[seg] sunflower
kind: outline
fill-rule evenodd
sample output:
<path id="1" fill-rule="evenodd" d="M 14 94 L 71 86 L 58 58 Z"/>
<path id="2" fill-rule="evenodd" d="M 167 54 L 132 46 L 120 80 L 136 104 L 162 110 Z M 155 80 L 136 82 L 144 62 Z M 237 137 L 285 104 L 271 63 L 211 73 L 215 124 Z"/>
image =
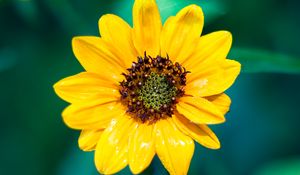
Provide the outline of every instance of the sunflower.
<path id="1" fill-rule="evenodd" d="M 73 52 L 86 71 L 61 80 L 54 85 L 55 93 L 64 100 L 71 103 L 62 113 L 64 122 L 71 128 L 81 130 L 78 142 L 81 149 L 85 151 L 95 151 L 95 164 L 98 171 L 104 174 L 113 174 L 121 170 L 128 165 L 133 174 L 138 174 L 148 167 L 156 153 L 169 174 L 187 174 L 194 151 L 194 140 L 207 148 L 216 149 L 220 148 L 220 142 L 208 125 L 221 123 L 225 121 L 224 115 L 228 112 L 231 101 L 224 91 L 232 85 L 240 71 L 240 63 L 226 58 L 231 46 L 232 37 L 229 31 L 219 31 L 201 36 L 204 20 L 201 8 L 196 5 L 191 5 L 184 8 L 174 16 L 169 17 L 162 26 L 160 14 L 155 0 L 135 0 L 133 8 L 133 28 L 117 16 L 110 14 L 102 16 L 99 21 L 100 37 L 88 36 L 74 37 L 72 41 Z"/>

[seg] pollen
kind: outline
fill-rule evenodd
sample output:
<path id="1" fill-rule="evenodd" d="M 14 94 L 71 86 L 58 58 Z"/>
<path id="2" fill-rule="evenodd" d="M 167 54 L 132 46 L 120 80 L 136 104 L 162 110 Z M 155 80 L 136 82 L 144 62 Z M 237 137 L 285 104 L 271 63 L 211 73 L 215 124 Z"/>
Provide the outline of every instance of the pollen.
<path id="1" fill-rule="evenodd" d="M 149 56 L 148 57 L 145 51 L 144 57 L 138 57 L 136 62 L 133 62 L 131 67 L 127 69 L 129 72 L 121 74 L 126 78 L 120 83 L 120 91 L 122 103 L 127 106 L 127 113 L 138 121 L 143 123 L 148 122 L 152 123 L 164 118 L 171 117 L 174 111 L 175 105 L 178 101 L 178 99 L 184 95 L 184 88 L 186 84 L 186 76 L 189 72 L 177 62 L 175 64 L 170 60 L 168 56 L 166 58 L 159 56 L 153 58 Z"/>

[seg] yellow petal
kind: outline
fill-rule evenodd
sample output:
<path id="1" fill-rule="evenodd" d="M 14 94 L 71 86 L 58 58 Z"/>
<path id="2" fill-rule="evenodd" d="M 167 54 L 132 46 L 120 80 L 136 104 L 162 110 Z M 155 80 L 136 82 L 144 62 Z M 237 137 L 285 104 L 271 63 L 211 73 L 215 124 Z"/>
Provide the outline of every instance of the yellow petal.
<path id="1" fill-rule="evenodd" d="M 219 63 L 213 66 L 210 66 L 203 70 L 198 72 L 193 72 L 187 75 L 187 84 L 185 89 L 185 93 L 189 95 L 204 97 L 206 96 L 210 96 L 222 93 L 230 87 L 234 82 L 240 72 L 241 67 L 240 63 L 237 62 L 233 60 L 230 60 L 226 59 L 226 60 Z"/>
<path id="2" fill-rule="evenodd" d="M 99 21 L 99 27 L 101 38 L 109 43 L 110 43 L 111 47 L 114 47 L 119 58 L 121 58 L 127 67 L 129 67 L 132 65 L 132 61 L 135 61 L 138 55 L 135 49 L 132 39 L 132 30 L 130 26 L 122 19 L 119 17 L 115 15 L 109 14 L 102 16 Z"/>
<path id="3" fill-rule="evenodd" d="M 172 60 L 180 62 L 185 59 L 191 54 L 195 47 L 197 39 L 200 37 L 204 23 L 204 19 L 202 10 L 199 6 L 195 5 L 191 5 L 184 8 L 174 17 L 169 18 L 164 25 L 161 36 L 161 39 L 162 55 L 168 54 Z"/>
<path id="4" fill-rule="evenodd" d="M 205 98 L 207 99 L 215 105 L 223 114 L 224 115 L 228 112 L 230 108 L 231 100 L 229 96 L 228 96 L 224 93 L 221 94 L 207 97 Z"/>
<path id="5" fill-rule="evenodd" d="M 153 129 L 153 125 L 143 124 L 139 124 L 139 125 L 135 132 L 129 139 L 129 150 L 128 155 L 130 170 L 131 168 L 132 173 L 137 174 L 141 173 L 143 170 L 149 166 L 155 154 L 154 142 Z"/>
<path id="6" fill-rule="evenodd" d="M 178 114 L 173 115 L 172 120 L 173 118 L 174 122 L 181 131 L 187 135 L 188 135 L 198 142 L 200 144 L 208 148 L 215 149 L 219 149 L 220 147 L 220 143 L 217 137 L 216 136 L 210 128 L 206 125 L 201 124 L 197 125 L 191 122 L 186 118 L 180 114 L 176 113 Z"/>
<path id="7" fill-rule="evenodd" d="M 212 104 L 212 103 L 205 99 L 200 97 L 182 97 L 177 105 L 177 111 L 181 114 L 183 115 L 191 121 L 198 124 L 216 124 L 221 123 L 225 121 L 225 119 L 223 115 L 219 110 L 219 109 Z"/>
<path id="8" fill-rule="evenodd" d="M 108 45 L 105 41 L 98 37 L 74 37 L 72 41 L 72 45 L 74 54 L 86 71 L 91 72 L 93 72 L 99 74 L 108 74 L 111 78 L 112 79 L 117 81 L 121 81 L 123 78 L 121 75 L 122 72 L 125 71 L 125 66 L 121 60 L 121 59 L 117 57 L 114 53 L 113 49 L 110 47 Z"/>
<path id="9" fill-rule="evenodd" d="M 95 155 L 95 162 L 97 170 L 101 173 L 106 174 L 113 174 L 119 171 L 125 167 L 128 163 L 128 140 L 131 133 L 135 131 L 137 124 L 134 120 L 125 116 L 121 116 L 110 123 L 109 127 L 105 129 L 97 145 Z"/>
<path id="10" fill-rule="evenodd" d="M 160 54 L 160 36 L 162 25 L 158 8 L 156 3 L 155 0 L 135 0 L 135 2 L 133 8 L 133 40 L 135 47 L 137 50 L 139 55 L 143 57 L 145 50 L 149 56 L 155 57 Z"/>
<path id="11" fill-rule="evenodd" d="M 123 106 L 118 101 L 117 103 L 114 99 L 108 98 L 98 98 L 100 99 L 87 100 L 86 102 L 82 103 L 78 103 L 72 104 L 69 106 L 64 110 L 62 115 L 65 123 L 71 128 L 78 129 L 99 129 L 106 128 L 108 124 L 112 119 L 113 118 L 120 115 L 123 115 L 126 111 Z"/>
<path id="12" fill-rule="evenodd" d="M 194 151 L 194 143 L 192 139 L 188 136 L 187 136 L 177 129 L 171 118 L 167 118 L 169 119 L 159 120 L 155 125 L 155 133 L 156 135 L 155 146 L 157 154 L 165 168 L 168 170 L 171 175 L 183 175 L 187 174 L 189 167 Z"/>
<path id="13" fill-rule="evenodd" d="M 94 150 L 99 140 L 101 135 L 102 135 L 103 130 L 82 130 L 78 140 L 79 147 L 84 151 L 90 151 Z"/>
<path id="14" fill-rule="evenodd" d="M 202 70 L 206 67 L 212 65 L 221 60 L 225 60 L 229 51 L 231 47 L 232 41 L 232 36 L 230 32 L 224 31 L 217 31 L 219 32 L 215 32 L 202 36 L 198 39 L 196 47 L 193 53 L 186 59 L 182 62 L 186 69 L 192 72 L 197 72 Z"/>
<path id="15" fill-rule="evenodd" d="M 56 83 L 54 86 L 55 91 L 59 97 L 70 103 L 76 103 L 87 99 L 97 95 L 100 97 L 107 97 L 118 98 L 120 95 L 117 89 L 117 83 L 103 79 L 100 75 L 93 73 L 87 72 L 83 72 L 76 75 L 65 78 Z"/>

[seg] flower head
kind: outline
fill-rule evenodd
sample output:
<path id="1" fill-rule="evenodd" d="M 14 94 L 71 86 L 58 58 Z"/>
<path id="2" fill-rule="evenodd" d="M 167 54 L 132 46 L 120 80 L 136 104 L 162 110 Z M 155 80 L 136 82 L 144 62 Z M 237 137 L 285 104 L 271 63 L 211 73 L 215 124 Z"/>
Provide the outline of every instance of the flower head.
<path id="1" fill-rule="evenodd" d="M 54 85 L 55 92 L 63 99 L 71 104 L 64 111 L 62 115 L 65 122 L 71 128 L 82 130 L 79 139 L 79 147 L 85 151 L 95 150 L 95 163 L 99 173 L 110 174 L 118 172 L 128 165 L 133 173 L 141 173 L 150 163 L 156 153 L 170 174 L 187 174 L 192 156 L 194 152 L 194 140 L 207 148 L 216 149 L 220 148 L 220 142 L 208 125 L 221 123 L 225 121 L 224 115 L 228 112 L 231 101 L 224 91 L 232 85 L 240 71 L 240 63 L 226 58 L 231 46 L 232 38 L 230 33 L 226 31 L 220 31 L 201 36 L 204 19 L 201 8 L 196 5 L 191 5 L 184 8 L 175 16 L 169 17 L 163 27 L 157 5 L 154 0 L 136 0 L 133 9 L 133 28 L 117 16 L 109 14 L 101 17 L 99 21 L 100 37 L 76 37 L 72 39 L 73 52 L 86 71 L 64 79 Z"/>

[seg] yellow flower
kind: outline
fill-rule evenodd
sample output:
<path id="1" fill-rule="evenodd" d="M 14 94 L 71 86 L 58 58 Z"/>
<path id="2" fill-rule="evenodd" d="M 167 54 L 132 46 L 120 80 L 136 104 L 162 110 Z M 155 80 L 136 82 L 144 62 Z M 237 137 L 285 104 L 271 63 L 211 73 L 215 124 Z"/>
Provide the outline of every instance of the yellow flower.
<path id="1" fill-rule="evenodd" d="M 224 91 L 232 85 L 240 71 L 240 64 L 235 61 L 226 59 L 232 43 L 232 35 L 226 31 L 215 32 L 200 37 L 202 31 L 204 20 L 201 8 L 196 5 L 187 6 L 170 18 L 162 25 L 161 19 L 155 0 L 136 0 L 133 9 L 133 28 L 117 16 L 109 14 L 100 17 L 99 24 L 101 38 L 89 36 L 73 38 L 72 43 L 74 54 L 86 71 L 64 79 L 54 85 L 55 92 L 63 99 L 71 104 L 62 113 L 64 122 L 71 128 L 82 130 L 79 139 L 79 147 L 85 151 L 95 150 L 95 162 L 98 172 L 106 174 L 112 174 L 118 172 L 128 165 L 133 173 L 141 173 L 150 163 L 156 153 L 170 174 L 187 174 L 194 151 L 194 140 L 207 148 L 216 149 L 220 148 L 220 142 L 213 132 L 209 129 L 208 124 L 218 124 L 225 121 L 224 115 L 228 112 L 231 101 Z"/>

